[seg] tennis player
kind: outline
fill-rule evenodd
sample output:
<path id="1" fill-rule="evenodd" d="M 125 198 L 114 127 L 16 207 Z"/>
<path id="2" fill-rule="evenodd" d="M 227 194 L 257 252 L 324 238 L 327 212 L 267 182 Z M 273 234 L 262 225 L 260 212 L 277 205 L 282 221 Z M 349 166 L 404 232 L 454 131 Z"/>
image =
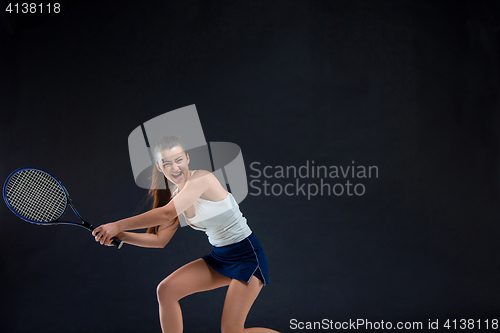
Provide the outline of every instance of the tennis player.
<path id="1" fill-rule="evenodd" d="M 145 213 L 115 222 L 102 225 L 93 231 L 96 241 L 110 247 L 114 236 L 126 243 L 144 247 L 163 248 L 170 240 L 179 226 L 179 215 L 184 214 L 187 222 L 192 228 L 205 232 L 212 247 L 212 252 L 179 268 L 162 281 L 157 288 L 160 321 L 163 333 L 183 332 L 182 315 L 179 300 L 188 295 L 229 285 L 226 293 L 221 322 L 222 333 L 245 332 L 278 332 L 267 328 L 244 328 L 247 315 L 261 288 L 269 283 L 268 264 L 264 251 L 259 241 L 248 225 L 231 193 L 227 192 L 211 172 L 203 170 L 189 170 L 189 157 L 178 137 L 171 136 L 160 139 L 155 148 L 156 167 L 153 173 L 153 182 L 165 182 L 166 190 L 153 185 L 149 195 L 154 197 L 153 209 Z M 169 189 L 167 179 L 177 186 L 172 195 Z M 148 228 L 146 233 L 126 232 L 127 230 Z"/>

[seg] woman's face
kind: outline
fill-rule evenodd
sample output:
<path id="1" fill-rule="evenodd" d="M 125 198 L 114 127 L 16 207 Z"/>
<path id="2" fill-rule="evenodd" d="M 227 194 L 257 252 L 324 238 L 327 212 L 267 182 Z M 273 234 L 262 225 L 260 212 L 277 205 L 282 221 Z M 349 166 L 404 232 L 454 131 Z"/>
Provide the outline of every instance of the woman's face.
<path id="1" fill-rule="evenodd" d="M 165 176 L 170 181 L 177 185 L 182 184 L 188 179 L 188 171 L 189 157 L 183 150 L 180 146 L 173 147 L 175 148 L 162 150 L 159 159 L 160 162 L 159 169 Z"/>

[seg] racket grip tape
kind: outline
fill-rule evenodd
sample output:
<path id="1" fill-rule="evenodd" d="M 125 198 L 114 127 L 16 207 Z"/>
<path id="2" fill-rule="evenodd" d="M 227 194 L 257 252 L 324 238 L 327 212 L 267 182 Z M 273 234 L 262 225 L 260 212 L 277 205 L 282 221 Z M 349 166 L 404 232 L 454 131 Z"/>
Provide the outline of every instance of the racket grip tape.
<path id="1" fill-rule="evenodd" d="M 112 244 L 118 248 L 118 249 L 122 249 L 121 248 L 123 244 L 123 241 L 122 241 L 118 239 L 114 238 L 112 241 Z"/>

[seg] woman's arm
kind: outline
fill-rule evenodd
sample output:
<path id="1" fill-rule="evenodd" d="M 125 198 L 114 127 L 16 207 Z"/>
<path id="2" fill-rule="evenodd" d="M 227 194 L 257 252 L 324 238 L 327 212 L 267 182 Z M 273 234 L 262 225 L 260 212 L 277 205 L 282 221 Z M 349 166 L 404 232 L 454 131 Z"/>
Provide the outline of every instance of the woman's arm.
<path id="1" fill-rule="evenodd" d="M 157 234 L 147 233 L 125 232 L 121 232 L 116 235 L 116 237 L 125 243 L 142 247 L 155 248 L 162 248 L 166 246 L 171 239 L 178 228 L 180 222 L 176 219 L 173 224 L 163 228 L 159 228 Z M 112 245 L 110 243 L 105 245 Z"/>
<path id="2" fill-rule="evenodd" d="M 216 179 L 210 172 L 206 175 L 200 176 L 189 180 L 181 191 L 166 205 L 162 207 L 156 208 L 142 214 L 115 222 L 102 225 L 96 228 L 93 233 L 97 241 L 103 244 L 109 244 L 113 237 L 122 231 L 147 228 L 159 225 L 162 227 L 171 224 L 173 220 L 196 201 L 209 187 L 212 180 L 212 177 Z"/>

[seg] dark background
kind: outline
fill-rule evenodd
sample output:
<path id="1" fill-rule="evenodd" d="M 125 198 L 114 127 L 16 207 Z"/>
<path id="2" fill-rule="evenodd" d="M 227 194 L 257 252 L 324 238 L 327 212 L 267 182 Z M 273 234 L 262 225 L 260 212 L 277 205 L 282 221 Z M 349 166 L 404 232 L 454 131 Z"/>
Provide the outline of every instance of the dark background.
<path id="1" fill-rule="evenodd" d="M 68 189 L 80 213 L 95 225 L 138 214 L 147 191 L 135 186 L 126 142 L 131 130 L 159 114 L 195 103 L 207 141 L 227 141 L 240 145 L 248 174 L 254 160 L 266 165 L 300 166 L 313 159 L 316 165 L 377 165 L 380 177 L 364 180 L 366 193 L 359 197 L 248 196 L 239 206 L 267 252 L 270 268 L 270 284 L 263 288 L 248 316 L 247 327 L 263 326 L 286 332 L 293 317 L 301 321 L 365 319 L 373 321 L 420 321 L 454 319 L 500 319 L 499 250 L 499 58 L 500 6 L 494 1 L 281 1 L 248 3 L 211 1 L 91 1 L 63 1 L 63 12 L 56 16 L 9 15 L 2 0 L 0 60 L 0 180 L 19 167 L 36 166 L 54 173 Z M 119 250 L 98 245 L 86 230 L 67 226 L 45 227 L 21 222 L 2 204 L 0 210 L 0 332 L 160 332 L 155 286 L 174 269 L 211 251 L 204 233 L 181 227 L 166 248 L 158 250 L 126 246 Z M 189 296 L 181 301 L 186 332 L 217 332 L 226 288 Z"/>

